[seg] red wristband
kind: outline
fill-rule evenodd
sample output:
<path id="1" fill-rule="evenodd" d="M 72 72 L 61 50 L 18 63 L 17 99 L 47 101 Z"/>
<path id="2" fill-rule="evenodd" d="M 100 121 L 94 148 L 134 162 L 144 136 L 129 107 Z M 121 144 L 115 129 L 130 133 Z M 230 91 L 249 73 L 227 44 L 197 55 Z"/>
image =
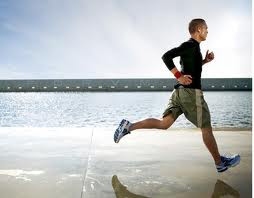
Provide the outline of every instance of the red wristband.
<path id="1" fill-rule="evenodd" d="M 176 78 L 177 79 L 179 79 L 182 75 L 178 70 L 174 75 Z"/>

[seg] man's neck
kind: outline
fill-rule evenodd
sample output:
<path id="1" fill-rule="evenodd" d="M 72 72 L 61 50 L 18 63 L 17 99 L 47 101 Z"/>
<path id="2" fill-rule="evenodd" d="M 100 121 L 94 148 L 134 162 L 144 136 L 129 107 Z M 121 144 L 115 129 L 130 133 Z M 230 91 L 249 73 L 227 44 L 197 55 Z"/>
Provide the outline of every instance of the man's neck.
<path id="1" fill-rule="evenodd" d="M 199 43 L 203 42 L 202 41 L 198 35 L 194 34 L 190 36 L 192 37 L 191 38 L 195 40 Z"/>

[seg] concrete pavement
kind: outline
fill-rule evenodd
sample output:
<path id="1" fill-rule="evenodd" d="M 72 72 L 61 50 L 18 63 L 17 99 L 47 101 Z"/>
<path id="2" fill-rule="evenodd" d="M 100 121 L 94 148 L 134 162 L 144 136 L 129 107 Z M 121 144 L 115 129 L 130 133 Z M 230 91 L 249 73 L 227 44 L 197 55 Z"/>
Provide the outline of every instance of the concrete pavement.
<path id="1" fill-rule="evenodd" d="M 176 198 L 219 197 L 226 196 L 251 198 L 252 190 L 252 135 L 251 131 L 218 131 L 214 132 L 221 154 L 240 153 L 242 162 L 237 166 L 221 174 L 217 173 L 211 156 L 203 143 L 201 134 L 198 130 L 180 129 L 170 129 L 166 131 L 158 130 L 138 130 L 125 137 L 117 145 L 113 141 L 113 129 L 105 128 L 0 128 L 0 187 L 1 197 L 11 198 L 50 197 L 72 198 L 76 197 L 91 198 L 104 198 L 143 197 L 164 198 L 172 197 Z"/>

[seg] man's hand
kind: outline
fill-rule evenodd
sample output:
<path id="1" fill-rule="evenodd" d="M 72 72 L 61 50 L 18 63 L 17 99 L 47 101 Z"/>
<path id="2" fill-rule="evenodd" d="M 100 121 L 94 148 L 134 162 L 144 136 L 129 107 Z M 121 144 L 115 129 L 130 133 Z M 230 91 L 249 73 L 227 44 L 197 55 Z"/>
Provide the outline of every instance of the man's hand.
<path id="1" fill-rule="evenodd" d="M 178 82 L 179 80 L 180 84 L 184 85 L 188 85 L 192 83 L 192 77 L 189 75 L 182 75 L 179 79 L 178 77 Z"/>
<path id="2" fill-rule="evenodd" d="M 214 58 L 214 53 L 212 52 L 209 53 L 209 50 L 207 50 L 205 58 L 203 61 L 203 64 L 207 63 L 213 60 Z"/>

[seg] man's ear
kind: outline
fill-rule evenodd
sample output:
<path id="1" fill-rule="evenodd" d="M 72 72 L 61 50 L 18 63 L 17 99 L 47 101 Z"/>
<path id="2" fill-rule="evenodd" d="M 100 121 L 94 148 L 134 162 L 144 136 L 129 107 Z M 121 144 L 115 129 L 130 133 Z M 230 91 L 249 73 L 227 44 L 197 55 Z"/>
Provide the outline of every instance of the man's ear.
<path id="1" fill-rule="evenodd" d="M 200 33 L 201 33 L 201 27 L 197 27 L 197 32 Z"/>

